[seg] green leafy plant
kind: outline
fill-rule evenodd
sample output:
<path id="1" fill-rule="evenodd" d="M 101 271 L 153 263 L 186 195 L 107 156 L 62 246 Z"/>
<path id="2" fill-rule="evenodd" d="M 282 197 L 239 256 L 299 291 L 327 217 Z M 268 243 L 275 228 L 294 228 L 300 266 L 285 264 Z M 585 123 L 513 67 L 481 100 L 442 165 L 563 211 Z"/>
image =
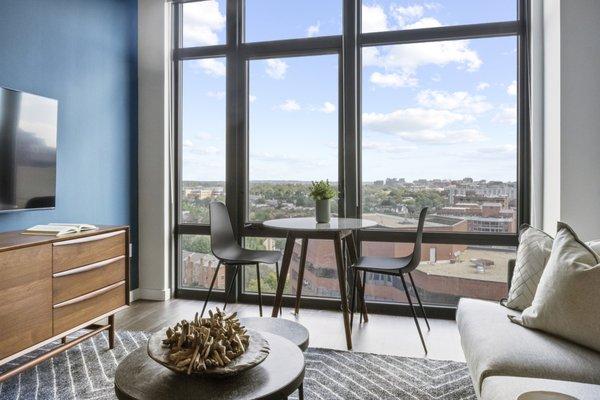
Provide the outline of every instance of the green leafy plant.
<path id="1" fill-rule="evenodd" d="M 322 180 L 320 181 L 311 183 L 309 195 L 315 200 L 328 200 L 333 198 L 336 196 L 337 192 L 331 185 L 328 180 L 324 181 Z"/>

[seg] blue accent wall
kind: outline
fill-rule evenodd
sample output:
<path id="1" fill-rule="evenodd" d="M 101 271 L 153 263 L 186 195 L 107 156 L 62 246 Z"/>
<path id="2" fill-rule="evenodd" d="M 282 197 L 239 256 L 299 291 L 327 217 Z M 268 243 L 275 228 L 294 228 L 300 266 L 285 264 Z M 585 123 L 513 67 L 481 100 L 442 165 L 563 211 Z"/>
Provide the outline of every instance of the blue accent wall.
<path id="1" fill-rule="evenodd" d="M 77 222 L 99 224 L 131 224 L 135 255 L 136 251 L 137 199 L 137 0 L 0 0 L 0 86 L 53 98 L 59 100 L 56 210 L 34 211 L 0 214 L 0 231 L 19 230 L 37 224 L 53 222 Z M 138 275 L 134 257 L 132 265 L 132 288 L 138 287 Z"/>

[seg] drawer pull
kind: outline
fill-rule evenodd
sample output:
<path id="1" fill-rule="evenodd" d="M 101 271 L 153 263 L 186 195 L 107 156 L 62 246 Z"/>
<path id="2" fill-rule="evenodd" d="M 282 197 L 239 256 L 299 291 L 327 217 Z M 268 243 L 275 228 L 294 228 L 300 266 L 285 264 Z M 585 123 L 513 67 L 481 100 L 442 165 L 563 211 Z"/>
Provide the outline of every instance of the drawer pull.
<path id="1" fill-rule="evenodd" d="M 121 231 L 111 232 L 103 234 L 86 237 L 76 239 L 57 242 L 52 245 L 56 247 L 59 246 L 64 246 L 84 243 L 97 241 L 116 236 L 126 233 L 122 229 Z"/>
<path id="2" fill-rule="evenodd" d="M 125 284 L 125 281 L 121 281 L 103 288 L 99 289 L 95 291 L 75 298 L 57 304 L 52 307 L 55 309 L 74 304 L 81 302 L 100 295 L 109 291 Z"/>
<path id="3" fill-rule="evenodd" d="M 115 262 L 125 258 L 125 255 L 120 256 L 116 257 L 103 261 L 91 264 L 61 272 L 55 273 L 54 272 L 53 277 L 56 278 L 76 274 L 85 272 L 101 268 L 107 265 L 109 265 Z"/>

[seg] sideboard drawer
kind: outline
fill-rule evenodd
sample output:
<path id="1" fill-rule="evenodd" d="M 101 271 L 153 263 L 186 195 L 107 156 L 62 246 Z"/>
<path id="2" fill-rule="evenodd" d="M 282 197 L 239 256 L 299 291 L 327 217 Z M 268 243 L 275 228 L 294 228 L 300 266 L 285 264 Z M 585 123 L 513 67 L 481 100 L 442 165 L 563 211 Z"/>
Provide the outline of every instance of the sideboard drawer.
<path id="1" fill-rule="evenodd" d="M 53 272 L 60 272 L 106 260 L 126 254 L 126 248 L 125 231 L 112 232 L 53 243 Z"/>
<path id="2" fill-rule="evenodd" d="M 51 269 L 51 260 L 52 250 L 50 245 L 40 245 L 0 253 L 0 360 L 47 339 L 52 336 L 52 302 L 51 292 L 52 286 Z"/>
<path id="3" fill-rule="evenodd" d="M 94 291 L 118 282 L 124 281 L 126 277 L 125 255 L 121 256 L 65 271 L 59 272 L 53 274 L 53 304 L 57 304 Z"/>
<path id="4" fill-rule="evenodd" d="M 126 304 L 125 281 L 123 281 L 98 290 L 53 306 L 53 332 L 55 336 L 59 334 L 118 308 Z"/>

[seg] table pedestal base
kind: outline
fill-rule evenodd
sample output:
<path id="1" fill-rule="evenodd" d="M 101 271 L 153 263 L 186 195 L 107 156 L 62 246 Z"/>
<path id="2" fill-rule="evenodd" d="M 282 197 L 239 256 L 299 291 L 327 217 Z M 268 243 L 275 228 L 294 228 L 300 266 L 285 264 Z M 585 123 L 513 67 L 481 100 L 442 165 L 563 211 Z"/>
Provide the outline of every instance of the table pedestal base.
<path id="1" fill-rule="evenodd" d="M 282 304 L 283 294 L 287 277 L 289 270 L 294 247 L 296 239 L 301 239 L 302 242 L 296 296 L 295 310 L 298 315 L 299 309 L 309 239 L 319 239 L 332 240 L 334 243 L 334 248 L 343 317 L 346 337 L 347 347 L 350 351 L 352 348 L 350 314 L 347 291 L 347 269 L 344 260 L 344 253 L 343 244 L 345 244 L 348 251 L 349 259 L 351 263 L 357 262 L 357 251 L 352 232 L 351 230 L 331 231 L 302 231 L 294 230 L 288 232 L 281 270 L 277 288 L 272 317 L 277 317 Z M 365 322 L 368 322 L 368 316 L 365 302 L 360 301 L 360 309 Z M 363 295 L 364 287 L 360 279 L 358 285 L 359 299 L 364 299 Z"/>

